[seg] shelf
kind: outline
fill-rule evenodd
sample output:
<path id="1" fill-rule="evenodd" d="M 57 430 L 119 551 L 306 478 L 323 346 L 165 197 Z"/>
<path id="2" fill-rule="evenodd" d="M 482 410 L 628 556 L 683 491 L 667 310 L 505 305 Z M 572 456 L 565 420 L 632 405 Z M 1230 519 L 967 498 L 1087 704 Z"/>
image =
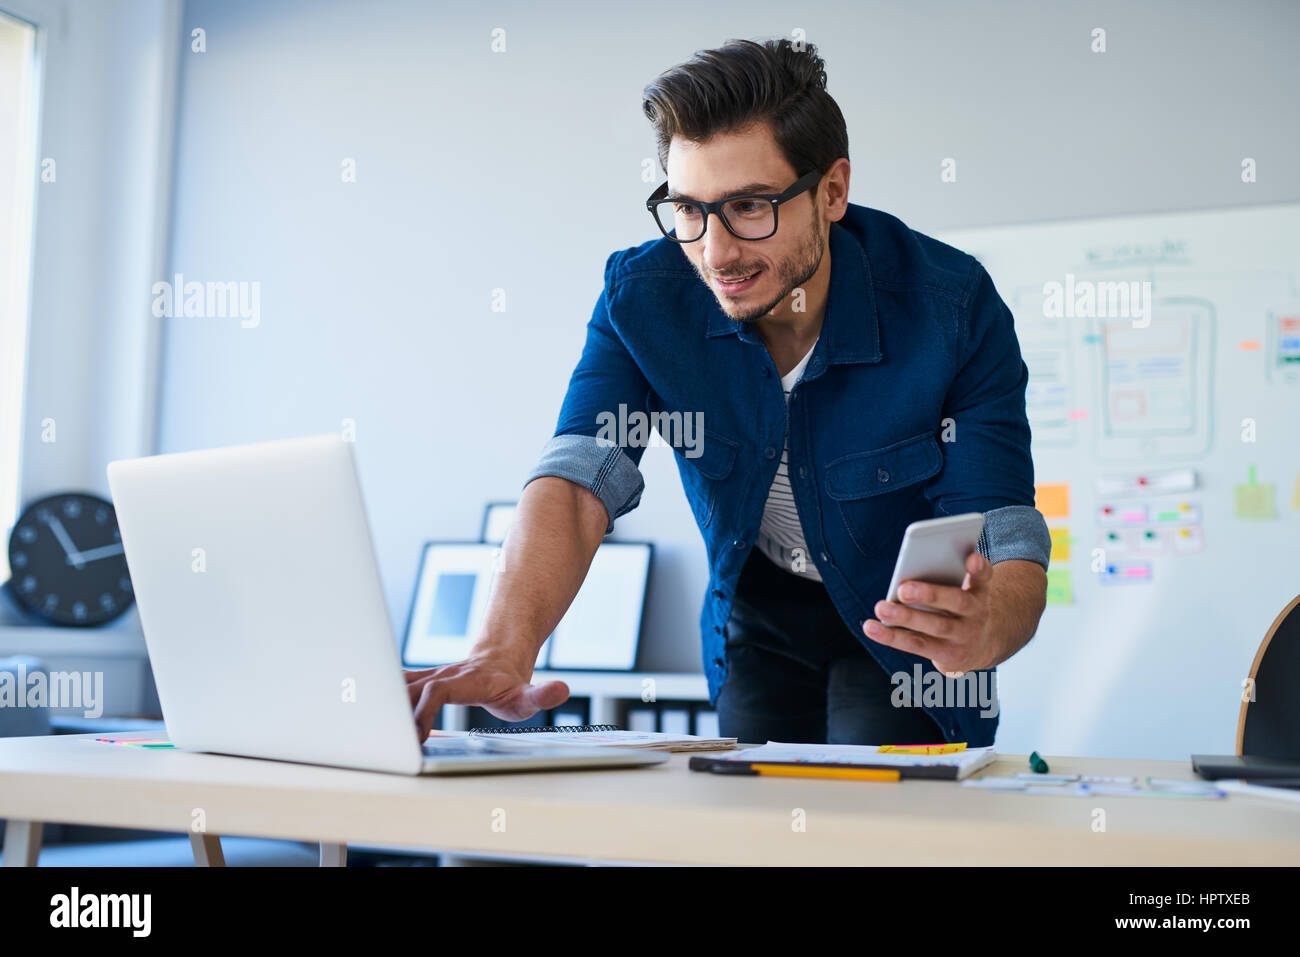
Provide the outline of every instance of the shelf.
<path id="1" fill-rule="evenodd" d="M 531 680 L 534 685 L 553 680 L 562 680 L 568 685 L 571 698 L 589 698 L 589 722 L 595 724 L 620 723 L 622 706 L 668 702 L 708 702 L 707 680 L 703 674 L 636 672 L 593 672 L 537 670 Z M 444 705 L 442 728 L 446 730 L 468 730 L 468 706 Z M 653 679 L 653 698 L 650 702 L 643 699 L 645 679 Z"/>
<path id="2" fill-rule="evenodd" d="M 91 629 L 25 626 L 0 626 L 0 657 L 24 654 L 39 657 L 43 654 L 56 656 L 119 657 L 146 658 L 147 653 L 143 635 L 140 631 L 117 629 Z"/>
<path id="3" fill-rule="evenodd" d="M 572 696 L 608 697 L 641 700 L 645 680 L 653 680 L 654 700 L 679 700 L 706 701 L 708 697 L 707 681 L 703 673 L 605 672 L 563 671 L 538 670 L 533 674 L 532 684 L 553 680 L 563 680 L 569 687 Z"/>

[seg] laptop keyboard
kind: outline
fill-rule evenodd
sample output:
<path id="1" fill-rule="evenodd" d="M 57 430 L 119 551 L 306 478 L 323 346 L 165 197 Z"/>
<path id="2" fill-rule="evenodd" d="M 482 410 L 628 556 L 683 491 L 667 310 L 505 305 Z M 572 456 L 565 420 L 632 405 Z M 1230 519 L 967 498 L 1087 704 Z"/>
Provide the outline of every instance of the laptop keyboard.
<path id="1" fill-rule="evenodd" d="M 528 746 L 491 739 L 464 737 L 427 740 L 422 745 L 422 752 L 425 757 L 479 757 L 503 754 L 517 755 L 523 751 L 529 750 Z"/>

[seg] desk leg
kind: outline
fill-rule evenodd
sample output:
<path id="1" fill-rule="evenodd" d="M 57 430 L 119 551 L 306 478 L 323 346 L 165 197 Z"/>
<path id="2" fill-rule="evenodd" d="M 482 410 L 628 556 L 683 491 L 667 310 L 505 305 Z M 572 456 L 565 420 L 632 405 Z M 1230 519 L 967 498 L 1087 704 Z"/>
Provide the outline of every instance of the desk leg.
<path id="1" fill-rule="evenodd" d="M 43 836 L 43 821 L 11 820 L 6 824 L 3 858 L 3 865 L 15 867 L 21 866 L 32 867 L 37 866 Z"/>
<path id="2" fill-rule="evenodd" d="M 219 835 L 191 832 L 189 836 L 196 867 L 224 867 L 225 863 Z"/>
<path id="3" fill-rule="evenodd" d="M 320 842 L 320 867 L 346 867 L 347 847 L 346 843 L 332 843 Z"/>

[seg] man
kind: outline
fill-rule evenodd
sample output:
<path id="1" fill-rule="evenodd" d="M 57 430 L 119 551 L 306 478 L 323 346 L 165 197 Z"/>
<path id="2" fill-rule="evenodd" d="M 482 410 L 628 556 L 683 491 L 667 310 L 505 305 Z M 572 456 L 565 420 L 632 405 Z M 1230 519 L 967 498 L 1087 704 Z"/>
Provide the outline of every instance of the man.
<path id="1" fill-rule="evenodd" d="M 480 638 L 465 662 L 408 673 L 408 688 L 422 737 L 442 703 L 477 704 L 510 721 L 559 705 L 569 694 L 562 682 L 529 683 L 539 649 L 574 598 L 602 536 L 640 500 L 643 441 L 608 427 L 611 418 L 662 413 L 703 424 L 702 441 L 672 443 L 686 494 L 707 548 L 711 579 L 701 619 L 704 668 L 723 734 L 746 740 L 992 744 L 998 715 L 983 678 L 1031 639 L 1044 606 L 1050 537 L 1034 502 L 1025 399 L 1026 374 L 1009 312 L 980 263 L 878 211 L 849 204 L 848 134 L 815 50 L 782 41 L 731 41 L 666 72 L 646 88 L 642 107 L 655 128 L 667 180 L 647 203 L 664 236 L 612 255 L 556 430 L 524 487 Z M 899 599 L 938 610 L 926 612 L 883 600 L 904 530 L 911 521 L 974 511 L 985 513 L 985 531 L 960 588 L 907 582 Z M 957 674 L 983 682 L 958 688 Z"/>

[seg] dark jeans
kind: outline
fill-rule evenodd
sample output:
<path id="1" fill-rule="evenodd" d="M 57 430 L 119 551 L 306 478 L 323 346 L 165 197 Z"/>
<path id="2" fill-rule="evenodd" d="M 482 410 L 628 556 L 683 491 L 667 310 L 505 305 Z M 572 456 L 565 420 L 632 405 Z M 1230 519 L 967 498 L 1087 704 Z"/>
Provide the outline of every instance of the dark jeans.
<path id="1" fill-rule="evenodd" d="M 890 701 L 896 686 L 864 646 L 844 624 L 821 583 L 794 575 L 774 565 L 759 549 L 753 549 L 742 571 L 727 628 L 725 647 L 729 672 L 717 700 L 720 734 L 747 744 L 769 741 L 842 744 L 935 743 L 946 740 L 939 727 L 920 707 L 894 707 Z"/>

